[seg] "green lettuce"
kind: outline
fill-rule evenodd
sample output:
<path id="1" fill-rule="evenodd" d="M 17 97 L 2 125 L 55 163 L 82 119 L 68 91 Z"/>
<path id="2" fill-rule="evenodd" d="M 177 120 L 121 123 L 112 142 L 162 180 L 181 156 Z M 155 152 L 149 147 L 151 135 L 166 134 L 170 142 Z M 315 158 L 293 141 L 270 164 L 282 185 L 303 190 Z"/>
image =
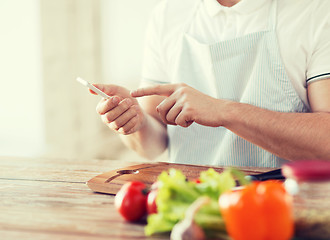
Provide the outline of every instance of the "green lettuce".
<path id="1" fill-rule="evenodd" d="M 233 175 L 239 175 L 240 179 L 242 175 L 235 170 L 229 169 L 221 173 L 217 172 L 211 168 L 206 171 L 201 172 L 200 177 L 200 183 L 186 180 L 186 176 L 179 170 L 171 169 L 167 172 L 165 171 L 160 174 L 158 178 L 158 193 L 156 201 L 158 214 L 150 214 L 147 219 L 147 224 L 145 228 L 145 234 L 148 236 L 158 233 L 170 232 L 176 223 L 184 219 L 187 208 L 198 198 L 202 196 L 207 196 L 211 199 L 210 203 L 202 207 L 196 214 L 194 219 L 198 225 L 202 227 L 205 230 L 211 232 L 218 232 L 225 233 L 225 225 L 219 209 L 218 202 L 219 197 L 222 193 L 235 187 L 236 183 Z"/>

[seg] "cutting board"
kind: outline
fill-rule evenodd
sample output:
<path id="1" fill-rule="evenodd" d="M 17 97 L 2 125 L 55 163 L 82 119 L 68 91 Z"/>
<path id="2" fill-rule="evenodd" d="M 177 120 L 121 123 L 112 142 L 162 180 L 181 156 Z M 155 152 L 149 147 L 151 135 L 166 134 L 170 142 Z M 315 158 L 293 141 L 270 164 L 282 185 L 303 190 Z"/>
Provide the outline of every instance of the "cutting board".
<path id="1" fill-rule="evenodd" d="M 134 165 L 123 168 L 118 169 L 101 174 L 91 179 L 87 183 L 88 187 L 95 192 L 110 194 L 116 194 L 124 183 L 132 181 L 140 181 L 146 184 L 146 186 L 150 186 L 152 184 L 156 181 L 159 174 L 164 171 L 167 171 L 172 168 L 176 169 L 181 170 L 188 180 L 198 179 L 201 171 L 204 171 L 211 168 L 220 173 L 225 169 L 221 167 L 206 166 L 196 165 L 178 164 L 163 162 L 154 162 L 152 163 L 143 163 L 145 164 Z M 267 171 L 268 169 L 259 169 L 248 168 L 244 169 L 240 169 L 247 174 L 255 174 Z"/>

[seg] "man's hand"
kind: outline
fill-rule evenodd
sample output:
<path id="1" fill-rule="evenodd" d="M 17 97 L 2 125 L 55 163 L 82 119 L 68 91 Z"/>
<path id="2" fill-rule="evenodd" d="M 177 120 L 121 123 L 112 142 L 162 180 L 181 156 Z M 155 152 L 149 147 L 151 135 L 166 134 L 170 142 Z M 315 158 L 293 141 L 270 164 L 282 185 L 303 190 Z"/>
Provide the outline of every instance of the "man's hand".
<path id="1" fill-rule="evenodd" d="M 163 122 L 167 124 L 178 125 L 184 127 L 188 127 L 194 122 L 207 126 L 217 127 L 222 125 L 222 120 L 221 118 L 223 115 L 221 111 L 222 105 L 221 103 L 225 103 L 226 101 L 213 98 L 200 92 L 185 84 L 181 83 L 179 84 L 171 84 L 159 85 L 151 87 L 141 88 L 131 92 L 131 97 L 138 97 L 154 95 L 166 96 L 165 100 L 160 103 L 156 108 Z"/>
<path id="2" fill-rule="evenodd" d="M 94 84 L 95 88 L 96 87 L 110 96 L 112 96 L 108 99 L 102 99 L 98 104 L 96 109 L 97 113 L 101 115 L 102 121 L 111 129 L 117 132 L 125 135 L 133 133 L 141 129 L 146 122 L 146 118 L 144 113 L 140 106 L 135 98 L 131 97 L 128 89 L 115 85 L 110 85 Z M 94 92 L 90 90 L 91 93 L 95 94 Z"/>

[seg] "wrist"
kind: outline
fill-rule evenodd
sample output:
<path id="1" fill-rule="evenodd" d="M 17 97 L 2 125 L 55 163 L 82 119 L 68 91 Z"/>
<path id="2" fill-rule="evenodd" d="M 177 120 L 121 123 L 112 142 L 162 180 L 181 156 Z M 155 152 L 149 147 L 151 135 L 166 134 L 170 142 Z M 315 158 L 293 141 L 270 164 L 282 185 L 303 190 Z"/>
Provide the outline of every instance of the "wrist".
<path id="1" fill-rule="evenodd" d="M 228 128 L 229 127 L 235 122 L 237 121 L 237 112 L 239 111 L 238 108 L 240 105 L 240 103 L 228 100 L 221 100 L 222 102 L 223 103 L 219 104 L 220 108 L 219 113 L 219 121 L 222 127 Z"/>
<path id="2" fill-rule="evenodd" d="M 150 120 L 151 116 L 145 112 L 145 111 L 141 109 L 141 113 L 139 117 L 141 118 L 140 123 L 140 125 L 138 129 L 137 128 L 137 132 L 142 132 L 147 131 L 148 127 L 150 124 Z"/>

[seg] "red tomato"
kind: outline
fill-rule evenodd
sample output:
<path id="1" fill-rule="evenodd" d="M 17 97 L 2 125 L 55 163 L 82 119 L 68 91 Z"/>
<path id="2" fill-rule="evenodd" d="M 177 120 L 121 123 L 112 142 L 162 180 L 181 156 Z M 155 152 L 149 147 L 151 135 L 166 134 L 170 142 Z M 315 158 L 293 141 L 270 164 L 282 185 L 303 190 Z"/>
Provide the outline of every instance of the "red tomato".
<path id="1" fill-rule="evenodd" d="M 223 217 L 225 221 L 227 230 L 230 236 L 235 240 L 289 240 L 293 236 L 294 230 L 294 221 L 292 213 L 292 205 L 291 198 L 286 192 L 281 182 L 275 181 L 267 181 L 259 183 L 253 183 L 241 189 L 227 192 L 221 195 L 219 199 L 219 206 Z"/>
<path id="2" fill-rule="evenodd" d="M 150 191 L 147 198 L 147 210 L 148 214 L 152 214 L 157 213 L 157 207 L 156 200 L 158 193 L 159 182 L 157 181 L 153 183 L 150 188 Z"/>
<path id="3" fill-rule="evenodd" d="M 117 210 L 122 216 L 125 220 L 130 221 L 137 221 L 141 219 L 146 213 L 147 196 L 146 192 L 146 188 L 145 183 L 135 181 L 124 184 L 118 192 L 115 197 L 115 206 Z"/>
<path id="4" fill-rule="evenodd" d="M 158 192 L 158 191 L 159 190 L 155 189 L 151 191 L 150 191 L 147 198 L 147 210 L 148 214 L 152 214 L 157 213 L 157 209 L 156 200 Z"/>
<path id="5" fill-rule="evenodd" d="M 194 182 L 198 184 L 202 182 L 201 181 L 198 177 L 198 179 L 195 179 Z"/>

